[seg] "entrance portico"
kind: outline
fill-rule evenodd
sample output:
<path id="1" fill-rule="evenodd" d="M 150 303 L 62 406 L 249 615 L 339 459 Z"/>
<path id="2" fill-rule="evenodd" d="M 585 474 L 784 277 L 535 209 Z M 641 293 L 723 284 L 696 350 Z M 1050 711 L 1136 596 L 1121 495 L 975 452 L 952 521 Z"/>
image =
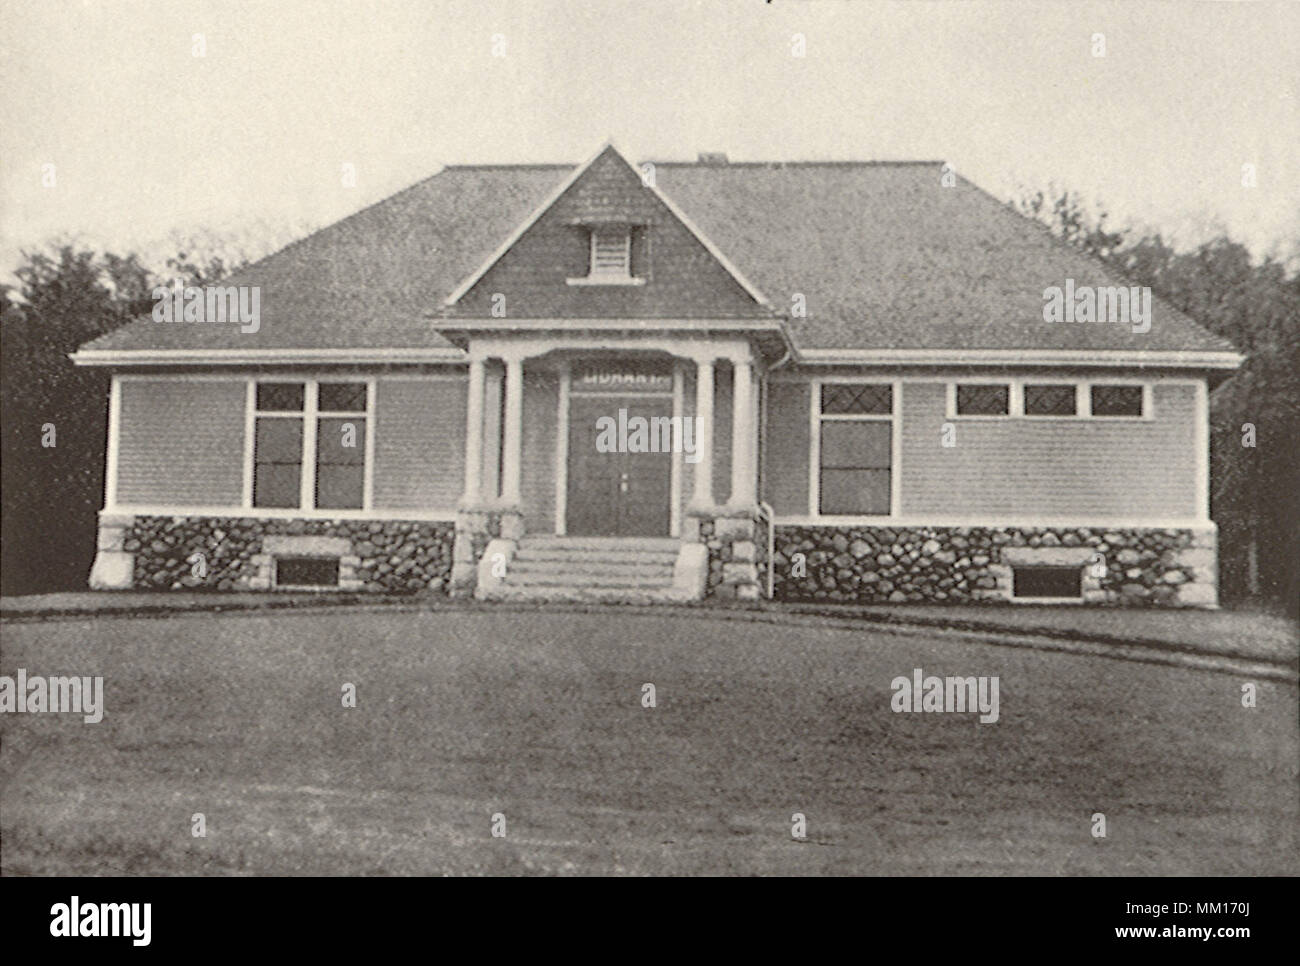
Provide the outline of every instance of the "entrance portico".
<path id="1" fill-rule="evenodd" d="M 523 537 L 675 538 L 681 545 L 674 589 L 679 597 L 703 596 L 709 561 L 702 542 L 724 520 L 739 521 L 749 543 L 758 517 L 758 436 L 762 374 L 783 341 L 781 329 L 747 322 L 728 331 L 645 331 L 642 325 L 591 332 L 514 330 L 472 331 L 463 323 L 445 335 L 462 342 L 469 358 L 464 490 L 460 504 L 452 581 L 455 592 L 486 594 L 508 577 L 511 563 Z M 758 588 L 756 565 L 751 587 L 736 590 L 740 596 L 754 596 Z"/>

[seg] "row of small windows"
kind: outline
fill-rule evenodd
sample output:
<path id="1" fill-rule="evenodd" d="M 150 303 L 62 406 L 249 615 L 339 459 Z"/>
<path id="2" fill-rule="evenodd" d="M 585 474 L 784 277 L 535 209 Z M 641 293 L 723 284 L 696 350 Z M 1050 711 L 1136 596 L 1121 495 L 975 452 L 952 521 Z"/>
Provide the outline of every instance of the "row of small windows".
<path id="1" fill-rule="evenodd" d="M 1035 384 L 1026 382 L 1021 387 L 1019 406 L 1013 414 L 1012 386 L 1008 384 L 958 384 L 955 388 L 955 416 L 1081 416 L 1081 406 L 1087 406 L 1086 414 L 1093 417 L 1144 417 L 1144 386 L 1128 384 L 1092 384 L 1082 387 L 1072 384 L 1050 383 Z"/>

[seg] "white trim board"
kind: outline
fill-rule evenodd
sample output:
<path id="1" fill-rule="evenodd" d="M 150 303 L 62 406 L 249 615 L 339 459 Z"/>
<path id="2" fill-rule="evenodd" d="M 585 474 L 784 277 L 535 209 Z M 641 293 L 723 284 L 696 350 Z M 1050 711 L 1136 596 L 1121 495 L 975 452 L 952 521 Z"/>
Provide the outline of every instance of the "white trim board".
<path id="1" fill-rule="evenodd" d="M 978 528 L 1001 529 L 1048 528 L 1086 528 L 1096 530 L 1119 529 L 1213 529 L 1217 527 L 1210 519 L 1188 518 L 1159 519 L 1155 518 L 1017 517 L 944 516 L 934 515 L 867 516 L 819 516 L 786 514 L 774 517 L 777 526 L 829 527 L 934 528 Z"/>
<path id="2" fill-rule="evenodd" d="M 1143 351 L 1120 350 L 1010 349 L 809 349 L 799 350 L 797 361 L 808 364 L 831 365 L 877 365 L 1028 366 L 1166 367 L 1208 369 L 1236 369 L 1244 360 L 1244 356 L 1235 352 L 1167 350 Z"/>
<path id="3" fill-rule="evenodd" d="M 262 519 L 277 519 L 439 522 L 454 522 L 458 516 L 455 509 L 435 510 L 371 509 L 367 510 L 268 508 L 223 507 L 149 504 L 122 504 L 103 507 L 99 512 L 104 515 L 175 517 L 210 517 Z"/>

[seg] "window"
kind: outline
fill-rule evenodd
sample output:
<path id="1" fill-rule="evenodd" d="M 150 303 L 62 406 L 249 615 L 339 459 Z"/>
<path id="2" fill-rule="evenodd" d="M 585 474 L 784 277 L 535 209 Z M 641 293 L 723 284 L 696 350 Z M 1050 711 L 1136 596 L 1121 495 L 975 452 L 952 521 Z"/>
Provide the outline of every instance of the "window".
<path id="1" fill-rule="evenodd" d="M 259 383 L 256 388 L 257 419 L 255 433 L 253 499 L 253 507 L 291 508 L 300 506 L 301 492 L 301 469 L 303 449 L 303 413 L 305 402 L 305 385 L 300 383 Z"/>
<path id="2" fill-rule="evenodd" d="M 1030 567 L 1015 567 L 1013 571 L 1013 597 L 1018 598 L 1058 599 L 1069 598 L 1080 598 L 1082 593 L 1081 586 L 1082 570 L 1076 567 L 1028 566 Z"/>
<path id="3" fill-rule="evenodd" d="M 825 384 L 820 387 L 818 512 L 824 515 L 889 515 L 891 510 L 893 415 L 893 386 L 888 384 Z"/>
<path id="4" fill-rule="evenodd" d="M 1006 384 L 959 384 L 956 388 L 956 415 L 998 415 L 1005 416 L 1010 414 L 1010 386 Z"/>
<path id="5" fill-rule="evenodd" d="M 365 490 L 369 392 L 366 382 L 306 382 L 267 382 L 257 384 L 253 464 L 253 506 L 270 508 L 329 509 L 362 509 L 365 504 Z M 310 474 L 304 487 L 304 471 Z"/>
<path id="6" fill-rule="evenodd" d="M 1142 385 L 1091 385 L 1090 390 L 1091 415 L 1098 417 L 1140 417 L 1144 416 L 1143 405 L 1144 391 Z"/>
<path id="7" fill-rule="evenodd" d="M 631 275 L 631 243 L 630 232 L 625 229 L 594 229 L 591 234 L 591 256 L 590 275 L 595 276 L 604 276 L 627 277 Z"/>
<path id="8" fill-rule="evenodd" d="M 275 562 L 275 586 L 280 587 L 338 587 L 340 562 L 337 557 L 276 557 Z"/>
<path id="9" fill-rule="evenodd" d="M 1027 416 L 1073 416 L 1077 414 L 1076 402 L 1077 392 L 1075 384 L 1025 384 L 1023 388 L 1023 413 Z"/>
<path id="10" fill-rule="evenodd" d="M 644 279 L 633 275 L 633 242 L 634 228 L 626 225 L 592 227 L 589 232 L 589 257 L 588 276 L 566 279 L 570 285 L 639 285 L 644 283 Z"/>
<path id="11" fill-rule="evenodd" d="M 1144 418 L 1150 415 L 1150 384 L 1131 383 L 1119 384 L 1090 384 L 1086 382 L 1036 382 L 1017 378 L 1001 382 L 949 383 L 947 416 L 977 417 L 1050 418 Z"/>

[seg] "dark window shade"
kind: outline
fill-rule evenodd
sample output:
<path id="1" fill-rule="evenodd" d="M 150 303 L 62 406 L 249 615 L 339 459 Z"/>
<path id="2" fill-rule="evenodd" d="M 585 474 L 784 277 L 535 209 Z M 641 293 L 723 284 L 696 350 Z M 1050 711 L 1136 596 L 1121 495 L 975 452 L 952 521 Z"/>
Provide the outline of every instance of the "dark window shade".
<path id="1" fill-rule="evenodd" d="M 873 385 L 830 384 L 821 386 L 821 410 L 823 415 L 883 415 L 887 416 L 892 414 L 892 385 Z"/>
<path id="2" fill-rule="evenodd" d="M 322 418 L 318 420 L 316 482 L 316 507 L 329 509 L 362 508 L 364 500 L 364 465 L 366 421 L 361 418 Z M 353 442 L 353 446 L 344 446 L 345 441 Z"/>
<path id="3" fill-rule="evenodd" d="M 288 418 L 259 418 L 256 422 L 254 457 L 254 475 L 253 506 L 258 507 L 293 508 L 300 506 L 300 496 L 302 449 L 302 423 L 300 419 Z"/>
<path id="4" fill-rule="evenodd" d="M 1004 384 L 969 384 L 956 386 L 956 411 L 958 415 L 1009 415 L 1009 386 Z"/>
<path id="5" fill-rule="evenodd" d="M 1142 386 L 1124 385 L 1092 385 L 1091 390 L 1091 411 L 1093 416 L 1143 416 L 1143 390 Z"/>
<path id="6" fill-rule="evenodd" d="M 1026 415 L 1075 415 L 1077 398 L 1075 385 L 1046 384 L 1040 385 L 1028 384 L 1024 386 L 1024 411 Z"/>
<path id="7" fill-rule="evenodd" d="M 305 387 L 300 383 L 258 383 L 256 390 L 256 408 L 261 411 L 302 411 L 304 407 Z"/>
<path id="8" fill-rule="evenodd" d="M 890 511 L 890 486 L 892 455 L 892 423 L 871 421 L 834 421 L 822 423 L 821 430 L 820 481 L 819 510 L 824 514 L 887 515 Z"/>

